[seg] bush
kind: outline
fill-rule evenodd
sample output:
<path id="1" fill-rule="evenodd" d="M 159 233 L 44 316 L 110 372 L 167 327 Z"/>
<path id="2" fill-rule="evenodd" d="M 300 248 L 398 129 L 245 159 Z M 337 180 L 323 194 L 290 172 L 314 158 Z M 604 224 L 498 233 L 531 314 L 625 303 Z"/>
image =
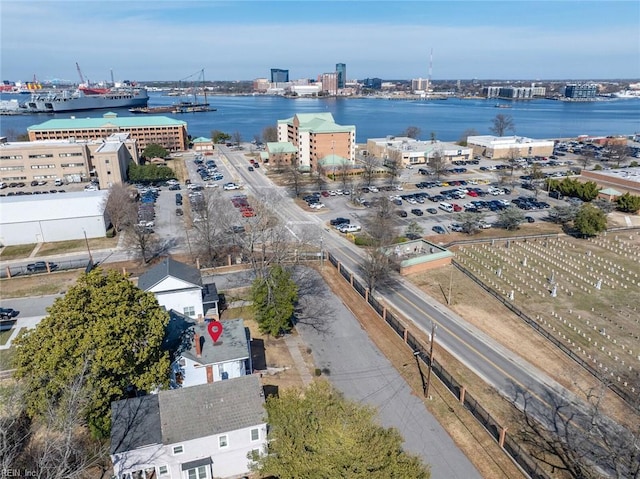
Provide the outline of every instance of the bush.
<path id="1" fill-rule="evenodd" d="M 114 238 L 116 235 L 115 228 L 111 227 L 106 231 L 106 237 L 109 238 Z"/>

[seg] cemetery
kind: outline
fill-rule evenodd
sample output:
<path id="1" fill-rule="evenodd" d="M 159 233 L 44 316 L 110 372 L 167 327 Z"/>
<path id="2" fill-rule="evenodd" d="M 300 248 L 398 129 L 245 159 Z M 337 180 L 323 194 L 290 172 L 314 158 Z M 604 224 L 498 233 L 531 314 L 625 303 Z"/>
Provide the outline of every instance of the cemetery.
<path id="1" fill-rule="evenodd" d="M 607 380 L 632 397 L 640 395 L 640 230 L 605 233 L 589 239 L 578 239 L 567 236 L 510 240 L 504 239 L 460 246 L 455 249 L 455 261 L 505 301 L 520 309 L 543 330 L 555 338 Z"/>

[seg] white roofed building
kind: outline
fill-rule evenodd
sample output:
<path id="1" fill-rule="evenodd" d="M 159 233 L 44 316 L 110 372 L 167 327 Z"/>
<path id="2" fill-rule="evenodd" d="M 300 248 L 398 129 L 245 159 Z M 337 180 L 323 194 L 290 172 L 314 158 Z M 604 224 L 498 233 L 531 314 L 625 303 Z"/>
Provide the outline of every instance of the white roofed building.
<path id="1" fill-rule="evenodd" d="M 468 136 L 467 141 L 468 147 L 473 148 L 473 155 L 481 155 L 488 158 L 497 159 L 505 159 L 514 156 L 518 157 L 545 156 L 553 155 L 554 144 L 553 140 L 534 139 L 518 136 L 504 136 L 502 137 L 487 135 L 481 136 Z"/>
<path id="2" fill-rule="evenodd" d="M 19 195 L 0 198 L 0 244 L 4 246 L 13 245 L 72 240 L 90 238 L 105 237 L 107 228 L 110 221 L 106 215 L 104 206 L 108 191 L 100 190 L 51 194 L 47 195 Z"/>

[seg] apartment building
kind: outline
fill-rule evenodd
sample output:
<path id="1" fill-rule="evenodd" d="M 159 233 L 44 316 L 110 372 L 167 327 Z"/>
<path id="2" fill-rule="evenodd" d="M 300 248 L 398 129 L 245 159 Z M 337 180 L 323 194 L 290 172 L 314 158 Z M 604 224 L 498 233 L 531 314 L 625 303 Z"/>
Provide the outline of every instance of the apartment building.
<path id="1" fill-rule="evenodd" d="M 288 142 L 295 148 L 297 157 L 295 158 L 300 169 L 314 172 L 320 168 L 334 167 L 344 164 L 354 165 L 356 141 L 356 127 L 352 125 L 340 125 L 336 124 L 331 113 L 306 113 L 298 114 L 291 118 L 278 121 L 278 143 Z"/>
<path id="2" fill-rule="evenodd" d="M 30 141 L 43 140 L 93 140 L 106 138 L 115 133 L 128 133 L 132 139 L 137 141 L 138 152 L 142 152 L 149 144 L 158 144 L 171 152 L 188 150 L 188 142 L 187 123 L 164 116 L 144 115 L 129 117 L 118 117 L 116 113 L 109 112 L 98 118 L 87 118 L 53 119 L 37 125 L 33 125 L 27 128 Z"/>
<path id="3" fill-rule="evenodd" d="M 73 183 L 94 180 L 98 181 L 101 189 L 106 189 L 113 184 L 126 181 L 128 166 L 132 163 L 139 163 L 138 147 L 135 139 L 131 139 L 128 133 L 116 133 L 104 139 L 83 140 L 71 139 L 58 139 L 36 140 L 28 142 L 0 142 L 0 179 L 5 182 L 15 182 L 48 181 L 52 183 L 58 179 L 68 183 Z"/>

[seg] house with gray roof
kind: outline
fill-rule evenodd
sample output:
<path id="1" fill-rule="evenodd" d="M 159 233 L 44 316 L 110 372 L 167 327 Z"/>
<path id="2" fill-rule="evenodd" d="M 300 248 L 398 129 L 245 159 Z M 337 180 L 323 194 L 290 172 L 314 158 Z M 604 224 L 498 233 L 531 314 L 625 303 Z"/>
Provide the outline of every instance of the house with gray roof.
<path id="1" fill-rule="evenodd" d="M 112 403 L 112 422 L 110 454 L 114 470 L 114 477 L 120 479 L 189 479 L 238 478 L 248 474 L 251 462 L 246 456 L 253 451 L 261 453 L 266 450 L 266 413 L 264 409 L 264 392 L 257 376 L 245 376 L 231 380 L 195 386 L 191 388 L 161 391 L 156 395 L 126 399 Z"/>
<path id="2" fill-rule="evenodd" d="M 219 299 L 215 284 L 203 284 L 200 271 L 195 267 L 179 262 L 167 257 L 160 263 L 141 275 L 138 280 L 138 287 L 143 290 L 153 292 L 161 306 L 168 310 L 172 309 L 191 318 L 201 318 L 205 317 L 215 319 L 219 317 L 218 303 Z"/>
<path id="3" fill-rule="evenodd" d="M 191 320 L 171 311 L 167 337 L 179 338 L 170 348 L 173 359 L 171 374 L 171 387 L 176 388 L 184 388 L 241 377 L 252 373 L 250 341 L 250 333 L 242 318 L 218 321 L 215 326 L 221 328 L 219 336 L 210 334 L 209 328 L 211 321 L 206 320 L 201 322 Z"/>

